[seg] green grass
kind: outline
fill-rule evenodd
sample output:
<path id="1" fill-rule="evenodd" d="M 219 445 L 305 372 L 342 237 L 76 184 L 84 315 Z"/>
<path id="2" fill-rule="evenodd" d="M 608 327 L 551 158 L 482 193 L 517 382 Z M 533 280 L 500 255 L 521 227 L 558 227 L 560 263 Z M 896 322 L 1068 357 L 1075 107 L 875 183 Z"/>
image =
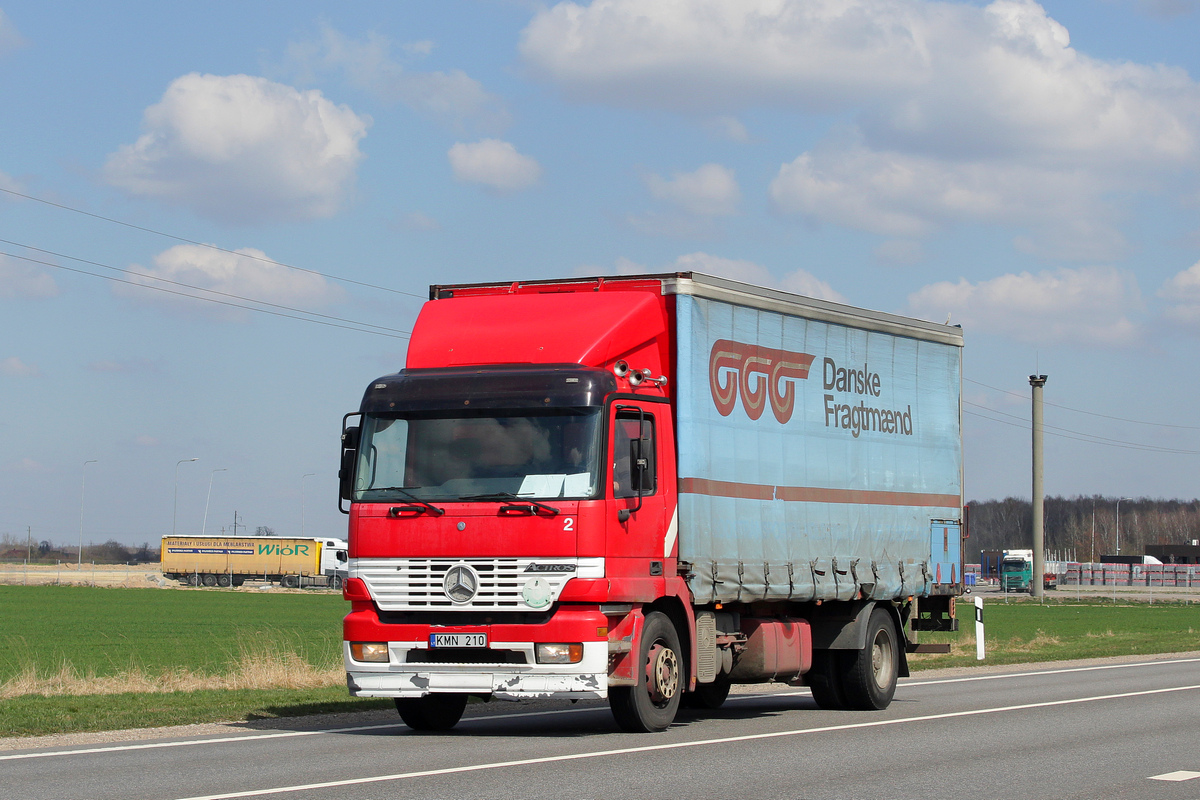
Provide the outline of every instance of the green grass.
<path id="1" fill-rule="evenodd" d="M 339 595 L 323 594 L 269 593 L 247 590 L 226 591 L 101 588 L 77 586 L 0 586 L 0 684 L 34 664 L 43 673 L 56 672 L 66 662 L 79 672 L 107 676 L 135 669 L 153 673 L 181 668 L 207 674 L 222 674 L 234 667 L 246 651 L 282 650 L 292 652 L 314 667 L 338 664 L 341 658 L 341 619 L 349 608 Z"/>
<path id="2" fill-rule="evenodd" d="M 341 681 L 341 619 L 348 607 L 338 595 L 322 594 L 40 586 L 0 586 L 0 685 L 30 675 L 49 684 L 64 668 L 81 677 L 114 678 L 120 690 L 122 676 L 135 673 L 150 677 L 183 673 L 224 676 L 245 668 L 247 657 L 265 654 L 287 673 L 289 657 L 331 674 L 326 683 L 309 688 L 268 688 L 60 695 L 20 694 L 0 700 L 0 736 L 23 736 L 224 721 L 391 707 L 391 700 L 350 698 Z M 988 665 L 1200 650 L 1200 605 L 1160 604 L 1115 605 L 1110 601 L 1037 603 L 1029 600 L 986 604 Z M 921 633 L 920 642 L 951 642 L 950 655 L 910 655 L 912 669 L 976 665 L 973 610 L 969 603 L 959 603 L 962 630 L 955 634 Z"/>
<path id="3" fill-rule="evenodd" d="M 1200 650 L 1200 606 L 1173 603 L 1115 605 L 1110 601 L 1058 601 L 1043 605 L 1031 600 L 1008 602 L 987 602 L 984 611 L 986 658 L 981 662 L 976 660 L 974 608 L 966 603 L 959 603 L 960 631 L 956 633 L 920 633 L 919 642 L 950 643 L 953 651 L 948 655 L 914 654 L 909 656 L 910 667 L 914 669 L 1065 660 L 1126 655 L 1143 655 Z"/>

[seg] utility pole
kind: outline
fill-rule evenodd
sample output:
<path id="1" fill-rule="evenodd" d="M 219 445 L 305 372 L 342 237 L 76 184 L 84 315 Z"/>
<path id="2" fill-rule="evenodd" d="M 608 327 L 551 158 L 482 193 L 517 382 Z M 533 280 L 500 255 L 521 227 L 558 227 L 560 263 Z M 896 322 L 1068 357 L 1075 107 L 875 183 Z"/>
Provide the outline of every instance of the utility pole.
<path id="1" fill-rule="evenodd" d="M 238 517 L 238 513 L 235 509 L 234 518 L 232 528 L 232 534 L 235 538 L 237 535 L 237 529 L 239 526 Z M 241 525 L 241 527 L 245 527 L 245 525 Z"/>
<path id="2" fill-rule="evenodd" d="M 31 559 L 31 526 L 27 526 L 27 565 Z"/>
<path id="3" fill-rule="evenodd" d="M 1033 563 L 1030 590 L 1032 596 L 1038 598 L 1043 597 L 1044 565 L 1044 499 L 1043 476 L 1043 388 L 1047 379 L 1047 375 L 1030 375 L 1029 379 L 1032 390 L 1032 501 L 1033 523 Z"/>

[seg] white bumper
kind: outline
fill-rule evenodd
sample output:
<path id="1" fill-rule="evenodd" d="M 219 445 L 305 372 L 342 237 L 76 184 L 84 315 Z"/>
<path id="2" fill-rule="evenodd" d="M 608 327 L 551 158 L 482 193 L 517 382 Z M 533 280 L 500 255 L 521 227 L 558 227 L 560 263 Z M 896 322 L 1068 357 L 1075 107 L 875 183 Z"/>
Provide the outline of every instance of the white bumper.
<path id="1" fill-rule="evenodd" d="M 536 664 L 534 643 L 492 643 L 493 648 L 525 652 L 526 663 L 483 664 L 407 663 L 409 650 L 427 650 L 424 642 L 391 642 L 389 646 L 389 662 L 358 662 L 351 659 L 348 643 L 343 643 L 348 687 L 352 695 L 368 697 L 418 697 L 431 693 L 443 692 L 489 694 L 498 699 L 516 700 L 538 698 L 577 699 L 607 698 L 608 642 L 585 642 L 583 660 L 576 664 Z"/>

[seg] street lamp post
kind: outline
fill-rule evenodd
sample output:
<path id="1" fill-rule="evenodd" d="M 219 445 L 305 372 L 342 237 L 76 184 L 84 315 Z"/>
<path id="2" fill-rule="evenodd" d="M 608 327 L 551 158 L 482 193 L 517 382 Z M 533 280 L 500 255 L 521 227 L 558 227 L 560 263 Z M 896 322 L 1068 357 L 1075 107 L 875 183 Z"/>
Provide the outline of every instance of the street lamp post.
<path id="1" fill-rule="evenodd" d="M 304 478 L 310 477 L 315 475 L 315 473 L 307 473 L 302 476 L 300 481 L 301 487 L 302 519 L 302 538 L 305 534 L 306 512 L 306 508 L 304 488 Z"/>
<path id="2" fill-rule="evenodd" d="M 206 502 L 205 512 L 202 525 L 202 536 L 206 535 L 206 524 L 210 500 L 213 481 L 216 472 L 221 471 L 227 471 L 227 468 L 221 468 L 215 469 L 210 473 L 210 481 Z"/>
<path id="3" fill-rule="evenodd" d="M 1118 499 L 1116 507 L 1116 555 L 1120 556 L 1120 519 L 1119 515 L 1120 503 L 1123 501 L 1131 501 L 1134 499 L 1126 497 Z"/>
<path id="4" fill-rule="evenodd" d="M 98 460 L 86 460 L 83 465 L 83 477 L 81 481 L 81 492 L 80 515 L 78 561 L 78 566 L 81 571 L 82 559 L 83 522 L 84 518 L 84 495 L 86 484 L 86 466 L 91 463 L 98 463 Z"/>
<path id="5" fill-rule="evenodd" d="M 176 535 L 177 506 L 178 484 L 178 472 L 179 466 L 183 463 L 188 463 L 198 461 L 198 457 L 187 459 L 182 459 L 177 462 L 175 470 L 174 493 L 173 519 L 172 530 L 172 536 Z"/>

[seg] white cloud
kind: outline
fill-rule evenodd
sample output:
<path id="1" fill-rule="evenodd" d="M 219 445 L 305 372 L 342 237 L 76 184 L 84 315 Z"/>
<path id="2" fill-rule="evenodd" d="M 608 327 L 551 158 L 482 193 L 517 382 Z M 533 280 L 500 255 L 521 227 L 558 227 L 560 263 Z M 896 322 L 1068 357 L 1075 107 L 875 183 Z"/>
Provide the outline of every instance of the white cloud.
<path id="1" fill-rule="evenodd" d="M 782 166 L 768 192 L 778 210 L 822 222 L 892 237 L 919 238 L 958 223 L 995 223 L 1020 226 L 1029 231 L 1013 240 L 1020 250 L 1050 257 L 1099 259 L 1119 255 L 1126 250 L 1126 241 L 1117 226 L 1120 214 L 1102 201 L 1105 192 L 1116 188 L 1116 183 L 1086 169 L 1043 166 L 1005 161 L 955 161 L 929 155 L 873 150 L 848 135 L 845 140 L 815 149 Z"/>
<path id="2" fill-rule="evenodd" d="M 675 173 L 669 181 L 656 174 L 646 176 L 645 181 L 648 189 L 655 198 L 672 203 L 689 213 L 699 216 L 724 216 L 736 214 L 741 195 L 733 170 L 715 163 L 708 163 L 689 173 Z"/>
<path id="3" fill-rule="evenodd" d="M 1200 261 L 1189 268 L 1175 275 L 1160 288 L 1158 295 L 1170 304 L 1163 314 L 1168 320 L 1200 330 Z"/>
<path id="4" fill-rule="evenodd" d="M 498 132 L 507 127 L 511 119 L 502 101 L 461 70 L 445 72 L 421 72 L 407 69 L 391 57 L 391 40 L 373 32 L 361 40 L 355 40 L 328 26 L 323 26 L 319 42 L 292 44 L 289 48 L 289 58 L 301 71 L 301 75 L 334 69 L 343 71 L 350 82 L 388 103 L 399 102 L 420 113 L 460 128 L 468 124 L 484 131 Z M 431 54 L 434 44 L 428 40 L 400 45 L 409 56 L 418 57 Z"/>
<path id="5" fill-rule="evenodd" d="M 925 259 L 924 249 L 919 241 L 900 239 L 891 239 L 881 243 L 874 248 L 874 254 L 879 261 L 886 264 L 901 265 L 906 266 L 919 263 Z"/>
<path id="6" fill-rule="evenodd" d="M 23 298 L 48 298 L 59 295 L 59 288 L 51 275 L 30 264 L 14 258 L 0 255 L 0 299 Z"/>
<path id="7" fill-rule="evenodd" d="M 101 360 L 90 363 L 87 368 L 93 372 L 104 373 L 130 374 L 147 373 L 161 373 L 161 365 L 155 361 L 139 358 L 112 360 Z"/>
<path id="8" fill-rule="evenodd" d="M 705 124 L 709 131 L 717 138 L 739 143 L 746 143 L 750 141 L 750 135 L 748 129 L 740 120 L 733 116 L 723 115 L 710 120 Z"/>
<path id="9" fill-rule="evenodd" d="M 15 377 L 38 377 L 42 374 L 40 370 L 36 365 L 28 364 L 22 361 L 19 357 L 13 356 L 0 361 L 0 374 Z"/>
<path id="10" fill-rule="evenodd" d="M 245 75 L 217 76 L 192 73 L 172 81 L 161 101 L 145 110 L 143 124 L 146 132 L 132 145 L 125 145 L 109 156 L 104 171 L 107 181 L 133 194 L 156 198 L 186 206 L 202 216 L 231 224 L 327 217 L 335 213 L 354 180 L 356 167 L 362 156 L 358 146 L 371 120 L 326 99 L 318 90 L 302 91 L 261 78 Z"/>
<path id="11" fill-rule="evenodd" d="M 940 322 L 949 314 L 953 322 L 962 324 L 966 330 L 998 333 L 1023 341 L 1044 345 L 1074 344 L 1108 346 L 1134 345 L 1141 337 L 1139 326 L 1129 317 L 1142 308 L 1141 296 L 1134 277 L 1110 267 L 1086 267 L 1075 269 L 1062 268 L 1052 272 L 1009 274 L 975 284 L 962 279 L 958 283 L 940 282 L 926 286 L 908 296 L 909 311 L 916 316 Z"/>
<path id="12" fill-rule="evenodd" d="M 0 9 L 0 58 L 24 46 L 26 43 L 12 22 L 6 15 L 2 9 Z"/>
<path id="13" fill-rule="evenodd" d="M 616 260 L 615 269 L 618 274 L 636 274 L 660 272 L 692 271 L 761 286 L 771 287 L 813 298 L 845 303 L 846 299 L 825 282 L 803 269 L 796 269 L 779 281 L 767 268 L 747 260 L 726 258 L 702 252 L 695 252 L 678 256 L 674 262 L 660 269 L 651 269 L 623 257 Z"/>
<path id="14" fill-rule="evenodd" d="M 474 143 L 457 143 L 450 148 L 447 155 L 456 179 L 463 182 L 479 184 L 497 192 L 512 192 L 528 188 L 537 183 L 543 171 L 535 159 L 519 153 L 511 143 L 494 139 L 485 139 Z"/>
<path id="15" fill-rule="evenodd" d="M 1050 255 L 1087 259 L 1121 252 L 1121 236 L 1095 237 L 1112 227 L 1116 213 L 1111 196 L 1154 190 L 1183 171 L 1194 172 L 1200 164 L 1200 86 L 1180 68 L 1093 59 L 1071 47 L 1067 30 L 1033 0 L 996 0 L 987 6 L 918 0 L 700 0 L 648 4 L 639 0 L 599 0 L 586 7 L 565 1 L 538 13 L 522 33 L 521 52 L 528 67 L 572 97 L 617 105 L 725 114 L 762 106 L 839 115 L 852 121 L 831 132 L 827 141 L 784 165 L 771 190 L 780 209 L 812 220 L 896 236 L 925 236 L 945 225 L 979 221 L 1030 227 L 1021 248 Z"/>
<path id="16" fill-rule="evenodd" d="M 130 276 L 130 280 L 145 286 L 156 286 L 227 302 L 246 304 L 242 300 L 221 295 L 233 295 L 258 301 L 308 309 L 323 307 L 342 299 L 344 293 L 320 276 L 272 263 L 262 251 L 251 248 L 240 249 L 232 253 L 197 245 L 178 245 L 156 255 L 152 269 L 135 265 L 129 270 L 149 277 Z M 140 302 L 207 314 L 224 319 L 245 320 L 248 312 L 220 304 L 194 301 L 171 294 L 116 283 L 114 293 Z M 163 282 L 168 281 L 208 291 L 197 291 Z"/>
<path id="17" fill-rule="evenodd" d="M 5 466 L 5 471 L 18 473 L 37 474 L 46 473 L 50 471 L 41 463 L 31 458 L 25 457 L 19 461 L 10 463 Z"/>

